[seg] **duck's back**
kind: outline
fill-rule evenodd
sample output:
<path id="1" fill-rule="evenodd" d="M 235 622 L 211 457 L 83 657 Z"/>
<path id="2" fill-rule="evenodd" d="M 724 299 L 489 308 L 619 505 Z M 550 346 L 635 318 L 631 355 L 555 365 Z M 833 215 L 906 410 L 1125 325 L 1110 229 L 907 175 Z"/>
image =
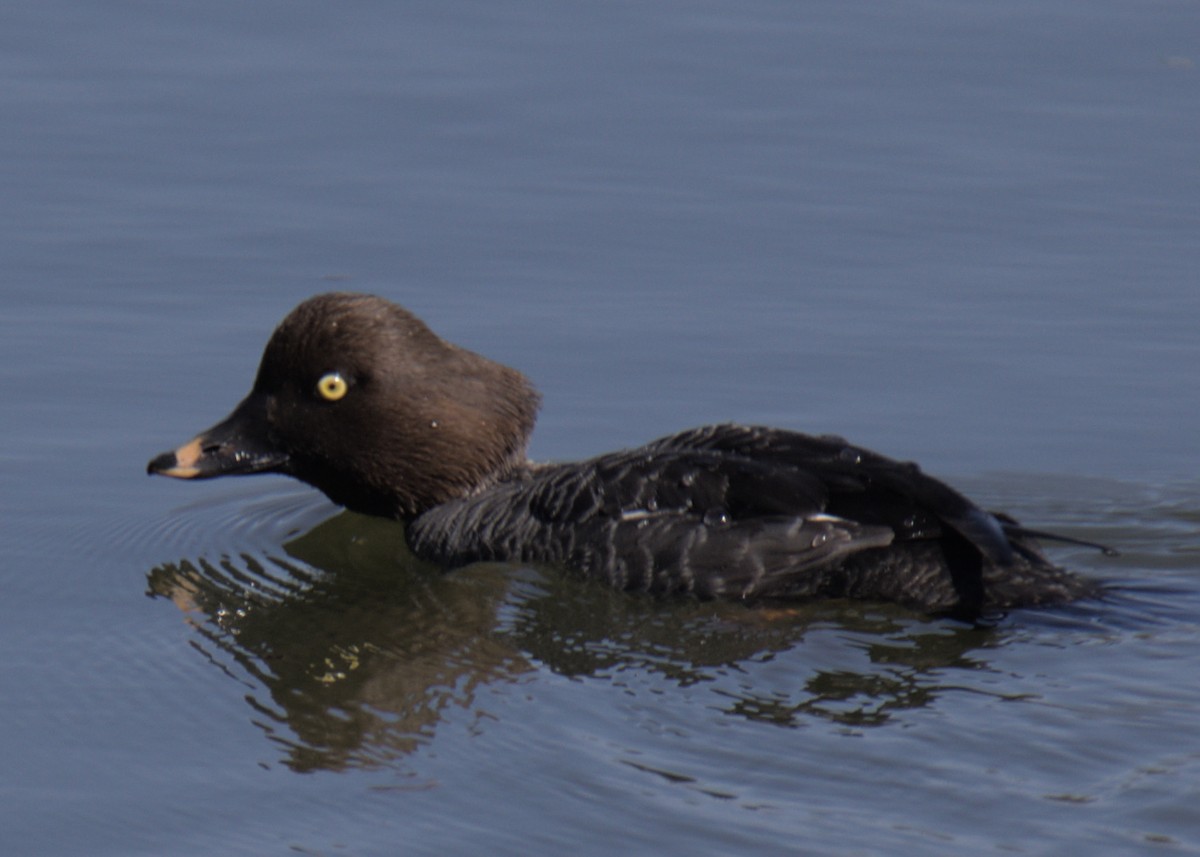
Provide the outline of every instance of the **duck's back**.
<path id="1" fill-rule="evenodd" d="M 409 539 L 417 554 L 450 566 L 483 559 L 564 565 L 624 589 L 663 593 L 690 592 L 702 597 L 747 598 L 851 597 L 895 601 L 928 610 L 973 614 L 985 609 L 1066 601 L 1088 595 L 1092 585 L 1048 562 L 1008 519 L 1000 520 L 911 464 L 894 461 L 829 436 L 816 437 L 776 429 L 723 425 L 689 430 L 640 447 L 572 464 L 533 465 L 471 497 L 437 506 L 409 523 Z"/>

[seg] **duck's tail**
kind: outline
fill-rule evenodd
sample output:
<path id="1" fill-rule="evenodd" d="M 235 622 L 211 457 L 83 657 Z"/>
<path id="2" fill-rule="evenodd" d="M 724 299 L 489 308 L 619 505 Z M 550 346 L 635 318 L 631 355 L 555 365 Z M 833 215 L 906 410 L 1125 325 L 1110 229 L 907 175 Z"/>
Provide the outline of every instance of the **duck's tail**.
<path id="1" fill-rule="evenodd" d="M 1099 543 L 1058 534 L 1024 527 L 1007 515 L 1003 513 L 992 512 L 991 514 L 999 521 L 1004 532 L 1010 539 L 1035 539 L 1045 541 L 1053 541 L 1064 544 L 1068 544 L 1095 549 L 1110 557 L 1120 556 L 1120 552 L 1113 547 Z"/>

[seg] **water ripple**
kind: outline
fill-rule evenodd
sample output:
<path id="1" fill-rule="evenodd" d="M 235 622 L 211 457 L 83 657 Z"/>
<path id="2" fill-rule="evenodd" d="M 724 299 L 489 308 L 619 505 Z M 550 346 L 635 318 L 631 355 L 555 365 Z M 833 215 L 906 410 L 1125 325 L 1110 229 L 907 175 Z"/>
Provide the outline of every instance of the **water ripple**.
<path id="1" fill-rule="evenodd" d="M 135 554 L 149 552 L 154 556 L 171 557 L 203 555 L 212 556 L 277 546 L 306 532 L 336 514 L 338 510 L 314 490 L 300 488 L 279 490 L 269 493 L 247 487 L 239 490 L 208 496 L 150 517 L 122 519 L 109 528 L 108 535 L 117 549 Z"/>

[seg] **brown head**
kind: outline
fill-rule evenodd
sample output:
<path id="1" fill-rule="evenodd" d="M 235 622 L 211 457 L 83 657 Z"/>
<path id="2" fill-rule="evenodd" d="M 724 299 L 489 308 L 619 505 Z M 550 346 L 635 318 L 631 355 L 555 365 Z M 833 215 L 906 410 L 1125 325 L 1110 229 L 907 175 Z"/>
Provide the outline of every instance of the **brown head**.
<path id="1" fill-rule="evenodd" d="M 284 472 L 317 487 L 337 503 L 367 514 L 409 518 L 432 506 L 471 493 L 524 461 L 526 443 L 533 427 L 540 398 L 521 373 L 442 340 L 414 315 L 381 297 L 333 292 L 304 301 L 284 319 L 268 341 L 252 390 L 229 417 L 185 445 L 151 460 L 147 472 L 182 478 L 204 478 L 258 472 Z"/>

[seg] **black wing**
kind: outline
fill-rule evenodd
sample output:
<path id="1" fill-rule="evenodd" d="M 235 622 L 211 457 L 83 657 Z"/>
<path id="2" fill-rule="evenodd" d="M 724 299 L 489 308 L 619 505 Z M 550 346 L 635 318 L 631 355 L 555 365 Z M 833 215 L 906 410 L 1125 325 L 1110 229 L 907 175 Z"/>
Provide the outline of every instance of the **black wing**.
<path id="1" fill-rule="evenodd" d="M 999 521 L 944 483 L 923 473 L 915 463 L 896 461 L 832 435 L 814 436 L 779 429 L 733 425 L 718 425 L 689 430 L 652 443 L 649 449 L 705 449 L 751 459 L 764 464 L 779 464 L 803 469 L 827 489 L 831 511 L 859 521 L 892 527 L 901 539 L 938 537 L 944 525 L 955 530 L 993 563 L 1006 564 L 1013 560 L 1013 548 Z"/>

